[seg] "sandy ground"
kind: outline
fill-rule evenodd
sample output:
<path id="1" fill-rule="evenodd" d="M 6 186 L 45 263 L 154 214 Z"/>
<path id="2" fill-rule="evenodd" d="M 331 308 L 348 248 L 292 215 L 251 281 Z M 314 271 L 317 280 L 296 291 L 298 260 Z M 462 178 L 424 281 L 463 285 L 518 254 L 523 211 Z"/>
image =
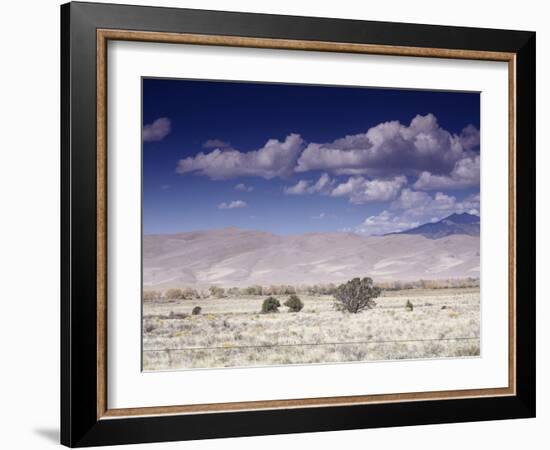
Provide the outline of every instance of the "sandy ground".
<path id="1" fill-rule="evenodd" d="M 143 370 L 156 370 L 321 363 L 428 358 L 469 357 L 479 356 L 480 304 L 479 288 L 457 289 L 409 290 L 386 292 L 378 299 L 376 308 L 357 314 L 342 313 L 334 310 L 332 296 L 300 296 L 305 305 L 300 313 L 291 313 L 283 305 L 279 313 L 259 314 L 264 296 L 248 296 L 214 299 L 168 301 L 162 300 L 145 302 L 143 309 Z M 202 307 L 201 315 L 190 315 L 194 306 Z M 415 306 L 412 312 L 404 307 L 408 299 Z M 282 305 L 287 296 L 277 296 Z"/>
<path id="2" fill-rule="evenodd" d="M 247 287 L 256 284 L 267 286 L 272 284 L 309 285 L 323 283 L 342 283 L 354 277 L 362 277 L 366 274 L 377 281 L 436 279 L 479 277 L 479 255 L 480 245 L 478 236 L 454 235 L 438 239 L 431 239 L 418 235 L 361 236 L 355 233 L 335 232 L 280 236 L 266 232 L 233 228 L 190 232 L 169 235 L 145 235 L 143 242 L 143 277 L 145 289 L 152 289 L 187 286 Z"/>

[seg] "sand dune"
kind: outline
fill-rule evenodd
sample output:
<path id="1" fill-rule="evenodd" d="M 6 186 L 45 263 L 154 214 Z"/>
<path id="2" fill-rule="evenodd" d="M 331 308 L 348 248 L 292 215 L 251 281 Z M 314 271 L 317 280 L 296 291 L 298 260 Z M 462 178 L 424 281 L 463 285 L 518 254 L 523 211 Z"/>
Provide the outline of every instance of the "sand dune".
<path id="1" fill-rule="evenodd" d="M 351 233 L 312 233 L 290 236 L 279 236 L 266 232 L 229 228 L 215 230 L 190 232 L 168 235 L 145 235 L 143 242 L 143 278 L 145 287 L 192 286 L 220 285 L 225 287 L 250 285 L 338 283 L 356 276 L 370 276 L 377 280 L 407 280 L 470 277 L 479 277 L 479 236 L 454 235 L 432 240 L 419 235 L 393 235 L 364 237 Z"/>

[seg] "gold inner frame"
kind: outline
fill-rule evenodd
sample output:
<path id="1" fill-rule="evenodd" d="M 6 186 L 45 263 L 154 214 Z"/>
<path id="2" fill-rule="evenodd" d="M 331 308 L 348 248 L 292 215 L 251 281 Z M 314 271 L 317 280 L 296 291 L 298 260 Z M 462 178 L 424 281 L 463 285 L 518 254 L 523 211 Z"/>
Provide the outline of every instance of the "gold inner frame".
<path id="1" fill-rule="evenodd" d="M 207 413 L 270 409 L 281 409 L 411 401 L 452 399 L 480 397 L 513 396 L 516 392 L 516 217 L 516 173 L 515 164 L 516 146 L 515 139 L 516 117 L 516 54 L 512 53 L 436 48 L 426 48 L 333 42 L 256 38 L 232 36 L 187 34 L 105 29 L 97 29 L 97 220 L 97 420 L 134 416 L 142 416 Z M 107 131 L 107 43 L 112 40 L 260 48 L 387 55 L 396 56 L 423 57 L 499 61 L 508 63 L 509 85 L 509 106 L 508 191 L 509 221 L 508 237 L 509 255 L 509 276 L 508 297 L 509 309 L 508 328 L 509 332 L 508 387 L 496 388 L 347 396 L 200 404 L 109 409 L 107 403 L 107 289 Z"/>

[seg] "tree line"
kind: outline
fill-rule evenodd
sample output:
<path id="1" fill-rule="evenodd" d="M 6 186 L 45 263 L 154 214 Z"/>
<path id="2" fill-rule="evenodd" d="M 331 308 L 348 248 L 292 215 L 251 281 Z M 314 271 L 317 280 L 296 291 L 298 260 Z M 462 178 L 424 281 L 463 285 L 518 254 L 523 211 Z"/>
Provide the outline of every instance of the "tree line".
<path id="1" fill-rule="evenodd" d="M 190 287 L 176 288 L 171 288 L 164 290 L 144 289 L 143 294 L 143 301 L 168 300 L 182 300 L 191 299 L 222 298 L 246 296 L 305 295 L 315 296 L 330 295 L 334 296 L 339 286 L 333 282 L 325 284 L 301 285 L 294 286 L 290 285 L 272 285 L 268 286 L 254 285 L 243 287 L 235 287 L 225 288 L 217 286 L 212 286 L 208 288 L 194 288 Z M 460 288 L 474 288 L 479 287 L 479 278 L 471 278 L 430 280 L 377 282 L 376 286 L 383 291 L 390 291 L 412 289 L 437 289 Z"/>

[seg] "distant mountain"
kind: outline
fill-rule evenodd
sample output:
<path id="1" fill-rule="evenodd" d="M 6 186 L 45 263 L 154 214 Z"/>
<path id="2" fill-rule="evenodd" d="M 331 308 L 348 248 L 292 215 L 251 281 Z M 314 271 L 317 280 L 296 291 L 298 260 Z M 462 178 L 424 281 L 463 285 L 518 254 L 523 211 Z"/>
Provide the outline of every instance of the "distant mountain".
<path id="1" fill-rule="evenodd" d="M 424 224 L 415 228 L 392 234 L 404 234 L 421 235 L 429 239 L 439 239 L 447 236 L 458 235 L 462 235 L 475 236 L 479 237 L 480 233 L 480 217 L 466 213 L 460 214 L 453 214 L 437 222 L 429 223 Z"/>
<path id="2" fill-rule="evenodd" d="M 250 285 L 340 283 L 358 276 L 372 276 L 376 281 L 391 280 L 407 280 L 479 277 L 479 236 L 453 235 L 435 239 L 419 235 L 362 236 L 357 234 L 341 232 L 311 233 L 281 236 L 267 232 L 232 228 L 225 228 L 165 235 L 145 235 L 143 241 L 143 281 L 145 287 L 218 286 L 229 287 Z M 461 221 L 467 221 L 467 217 L 446 220 L 458 226 L 475 226 Z"/>

